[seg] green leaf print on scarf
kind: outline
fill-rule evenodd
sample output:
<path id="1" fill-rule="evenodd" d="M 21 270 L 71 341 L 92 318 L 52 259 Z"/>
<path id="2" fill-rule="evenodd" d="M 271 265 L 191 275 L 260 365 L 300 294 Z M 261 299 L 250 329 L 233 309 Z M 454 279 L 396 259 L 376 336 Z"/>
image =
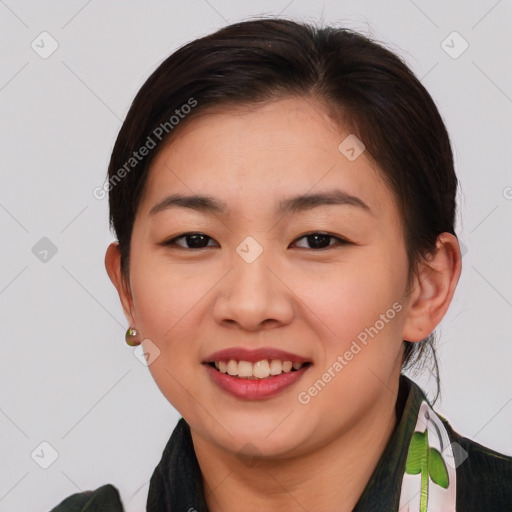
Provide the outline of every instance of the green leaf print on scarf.
<path id="1" fill-rule="evenodd" d="M 428 441 L 428 432 L 426 428 L 423 433 L 419 432 L 414 433 L 410 444 L 406 464 L 406 473 L 413 475 L 421 473 L 421 489 L 420 512 L 427 512 L 429 476 L 435 484 L 447 489 L 449 484 L 449 479 L 446 466 L 441 454 L 438 450 L 429 446 Z"/>

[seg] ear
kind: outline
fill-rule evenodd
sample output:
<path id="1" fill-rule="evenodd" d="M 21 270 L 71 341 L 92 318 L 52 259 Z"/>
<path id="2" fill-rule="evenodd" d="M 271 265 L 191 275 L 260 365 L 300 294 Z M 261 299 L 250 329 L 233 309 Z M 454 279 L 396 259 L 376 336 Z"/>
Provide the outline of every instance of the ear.
<path id="1" fill-rule="evenodd" d="M 413 342 L 421 341 L 433 332 L 444 316 L 451 302 L 461 271 L 461 256 L 459 244 L 457 238 L 449 233 L 442 233 L 437 239 L 435 251 L 425 261 L 421 262 L 411 287 L 407 315 L 401 339 Z"/>
<path id="2" fill-rule="evenodd" d="M 133 304 L 130 287 L 123 275 L 121 269 L 121 257 L 118 242 L 112 242 L 108 247 L 105 256 L 105 266 L 110 279 L 116 288 L 127 320 L 130 326 L 136 325 Z"/>

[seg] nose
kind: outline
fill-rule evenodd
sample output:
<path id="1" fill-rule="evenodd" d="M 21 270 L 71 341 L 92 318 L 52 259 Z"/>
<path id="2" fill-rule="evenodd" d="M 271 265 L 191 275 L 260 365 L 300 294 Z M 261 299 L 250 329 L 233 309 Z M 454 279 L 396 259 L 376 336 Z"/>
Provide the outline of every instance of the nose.
<path id="1" fill-rule="evenodd" d="M 228 327 L 235 327 L 247 331 L 255 331 L 273 328 L 288 324 L 292 320 L 294 313 L 294 295 L 286 283 L 286 279 L 275 260 L 265 249 L 254 261 L 246 260 L 237 253 L 233 258 L 233 268 L 219 284 L 213 307 L 213 315 L 216 322 Z"/>

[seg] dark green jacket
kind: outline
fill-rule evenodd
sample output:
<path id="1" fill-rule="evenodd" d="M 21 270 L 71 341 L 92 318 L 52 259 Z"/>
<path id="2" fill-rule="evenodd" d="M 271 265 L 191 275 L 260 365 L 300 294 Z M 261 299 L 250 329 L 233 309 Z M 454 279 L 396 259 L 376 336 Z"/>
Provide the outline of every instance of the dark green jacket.
<path id="1" fill-rule="evenodd" d="M 448 472 L 456 476 L 456 512 L 512 512 L 512 457 L 501 454 L 457 434 L 443 417 L 436 415 L 445 427 L 454 459 L 445 458 L 442 443 L 438 450 L 429 447 L 433 430 L 425 437 L 420 419 L 421 414 L 429 415 L 425 410 L 426 399 L 421 389 L 407 377 L 401 376 L 399 393 L 396 408 L 398 422 L 377 466 L 370 479 L 353 512 L 398 512 L 405 473 L 414 486 L 427 481 L 430 488 L 448 492 Z M 182 417 L 178 423 L 151 478 L 146 512 L 208 512 L 203 494 L 201 473 L 194 451 L 189 426 Z M 118 491 L 111 483 L 97 489 L 71 495 L 49 512 L 125 512 Z M 419 470 L 426 467 L 422 453 L 429 453 L 430 461 L 426 480 L 422 479 Z M 419 505 L 409 510 L 420 511 Z"/>

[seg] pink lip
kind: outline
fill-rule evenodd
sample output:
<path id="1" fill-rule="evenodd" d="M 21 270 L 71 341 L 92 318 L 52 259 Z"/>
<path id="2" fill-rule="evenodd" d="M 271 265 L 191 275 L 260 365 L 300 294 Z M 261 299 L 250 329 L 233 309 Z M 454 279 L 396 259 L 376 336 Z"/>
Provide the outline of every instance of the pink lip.
<path id="1" fill-rule="evenodd" d="M 208 356 L 204 362 L 226 361 L 226 362 L 232 359 L 239 361 L 244 360 L 244 361 L 255 362 L 266 359 L 270 360 L 274 359 L 284 361 L 288 361 L 302 363 L 308 362 L 308 360 L 298 355 L 277 349 L 268 347 L 264 347 L 257 349 L 249 349 L 241 347 L 237 347 L 218 351 Z"/>
<path id="2" fill-rule="evenodd" d="M 237 398 L 248 400 L 255 400 L 273 397 L 298 381 L 308 369 L 310 365 L 305 366 L 298 370 L 287 373 L 284 372 L 279 375 L 261 379 L 247 379 L 235 377 L 222 373 L 208 364 L 204 364 L 210 376 L 216 385 L 226 392 Z M 260 355 L 258 359 L 254 359 L 253 361 L 264 359 Z M 282 357 L 272 357 L 279 360 Z M 229 357 L 232 359 L 237 359 L 237 357 Z M 216 353 L 216 358 L 221 353 Z M 248 360 L 246 355 L 243 360 Z M 223 360 L 222 356 L 221 358 L 215 360 Z M 285 360 L 292 360 L 287 357 Z"/>

